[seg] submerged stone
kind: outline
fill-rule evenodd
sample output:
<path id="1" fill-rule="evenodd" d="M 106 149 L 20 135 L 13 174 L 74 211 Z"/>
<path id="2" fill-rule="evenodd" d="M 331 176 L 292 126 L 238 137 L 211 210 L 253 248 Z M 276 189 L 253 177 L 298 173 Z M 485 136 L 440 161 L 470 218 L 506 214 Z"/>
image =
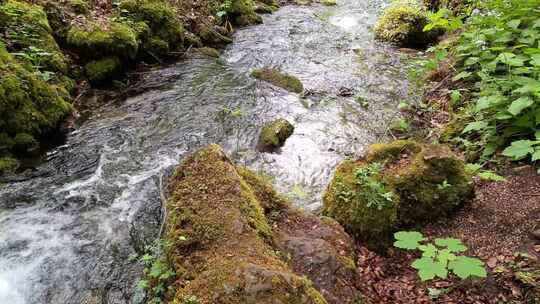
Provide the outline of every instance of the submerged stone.
<path id="1" fill-rule="evenodd" d="M 282 118 L 280 118 L 266 124 L 262 129 L 259 137 L 258 146 L 259 150 L 266 151 L 271 151 L 284 145 L 286 139 L 292 135 L 294 131 L 294 126 L 290 122 Z"/>
<path id="2" fill-rule="evenodd" d="M 292 209 L 284 199 L 275 193 L 272 187 L 246 168 L 236 167 L 218 146 L 212 145 L 186 158 L 173 175 L 168 188 L 171 195 L 167 203 L 166 238 L 170 245 L 167 249 L 168 261 L 178 276 L 175 285 L 169 289 L 174 303 L 184 303 L 188 299 L 196 299 L 200 304 L 223 303 L 233 304 L 298 303 L 314 304 L 335 303 L 354 303 L 350 300 L 357 290 L 342 291 L 340 287 L 353 288 L 355 279 L 353 249 L 351 240 L 335 222 L 328 223 L 313 216 L 307 216 Z M 305 241 L 289 241 L 298 238 L 308 238 L 315 237 L 318 250 L 304 250 L 295 245 Z M 328 265 L 323 268 L 327 271 L 312 270 L 308 265 L 322 266 L 330 261 Z M 324 295 L 335 295 L 336 301 L 328 301 Z M 328 284 L 318 283 L 324 273 Z M 308 221 L 310 225 L 296 225 L 301 221 Z M 292 266 L 284 253 L 295 261 Z M 295 264 L 305 262 L 304 266 Z"/>
<path id="3" fill-rule="evenodd" d="M 300 80 L 296 77 L 279 71 L 275 69 L 269 68 L 263 68 L 259 69 L 256 69 L 252 71 L 251 75 L 256 78 L 272 83 L 272 84 L 285 89 L 292 92 L 298 93 L 302 93 L 303 89 L 303 86 Z"/>
<path id="4" fill-rule="evenodd" d="M 385 10 L 375 26 L 374 30 L 376 38 L 385 41 L 390 42 L 402 47 L 423 47 L 435 41 L 438 35 L 437 31 L 430 31 L 426 32 L 423 30 L 428 21 L 425 10 L 418 4 L 408 1 L 397 1 Z"/>
<path id="5" fill-rule="evenodd" d="M 371 248 L 380 249 L 390 245 L 391 233 L 398 229 L 412 227 L 421 224 L 435 221 L 446 216 L 471 197 L 473 190 L 472 177 L 465 171 L 464 164 L 447 147 L 436 145 L 425 145 L 410 141 L 395 141 L 388 144 L 378 144 L 371 146 L 365 157 L 357 161 L 347 160 L 337 168 L 333 179 L 324 196 L 324 214 L 333 217 L 349 231 Z"/>
<path id="6" fill-rule="evenodd" d="M 337 5 L 337 1 L 335 0 L 322 0 L 322 2 L 321 3 L 326 6 L 333 6 Z"/>

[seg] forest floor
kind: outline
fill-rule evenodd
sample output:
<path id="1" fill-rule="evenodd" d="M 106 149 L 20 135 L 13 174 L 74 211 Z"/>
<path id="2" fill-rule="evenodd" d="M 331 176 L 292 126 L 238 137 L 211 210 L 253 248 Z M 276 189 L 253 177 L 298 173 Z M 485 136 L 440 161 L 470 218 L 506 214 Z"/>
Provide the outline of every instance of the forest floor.
<path id="1" fill-rule="evenodd" d="M 465 205 L 451 218 L 443 222 L 429 225 L 422 230 L 423 234 L 429 238 L 442 237 L 453 237 L 461 239 L 469 248 L 468 255 L 480 257 L 486 264 L 489 274 L 486 280 L 466 280 L 452 279 L 431 281 L 427 283 L 421 282 L 415 270 L 410 265 L 417 256 L 398 249 L 390 249 L 384 256 L 370 251 L 360 245 L 358 262 L 364 296 L 372 303 L 540 303 L 540 291 L 536 283 L 540 275 L 539 267 L 540 247 L 538 237 L 534 232 L 540 221 L 540 177 L 531 166 L 511 167 L 504 172 L 508 181 L 502 182 L 483 181 L 475 178 L 476 195 L 474 199 Z"/>

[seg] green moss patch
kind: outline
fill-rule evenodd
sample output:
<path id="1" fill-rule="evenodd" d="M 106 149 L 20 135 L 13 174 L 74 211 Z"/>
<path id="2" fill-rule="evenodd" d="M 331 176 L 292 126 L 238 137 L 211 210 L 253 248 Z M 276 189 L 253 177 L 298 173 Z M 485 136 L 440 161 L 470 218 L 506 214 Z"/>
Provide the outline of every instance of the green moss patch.
<path id="1" fill-rule="evenodd" d="M 0 27 L 2 30 L 0 34 L 0 39 L 4 41 L 9 51 L 17 54 L 18 59 L 30 65 L 37 67 L 42 70 L 46 70 L 64 73 L 67 71 L 67 60 L 52 35 L 52 30 L 49 24 L 46 14 L 41 6 L 24 2 L 14 1 L 10 0 L 0 4 Z"/>
<path id="2" fill-rule="evenodd" d="M 303 92 L 303 86 L 301 82 L 297 77 L 287 74 L 281 72 L 275 69 L 269 68 L 264 68 L 260 69 L 256 69 L 252 71 L 251 75 L 256 78 L 269 82 L 277 86 L 285 89 L 292 92 L 299 93 Z"/>
<path id="3" fill-rule="evenodd" d="M 91 62 L 85 65 L 85 72 L 89 80 L 93 82 L 100 82 L 105 80 L 110 79 L 117 75 L 122 69 L 121 63 L 119 59 L 115 57 L 107 58 Z"/>
<path id="4" fill-rule="evenodd" d="M 120 58 L 129 58 L 133 59 L 137 55 L 139 44 L 137 33 L 134 28 L 126 24 L 118 22 L 111 22 L 106 29 L 103 25 L 93 24 L 89 24 L 84 27 L 75 26 L 70 29 L 67 35 L 67 43 L 78 52 L 89 59 L 99 59 L 114 55 Z"/>
<path id="5" fill-rule="evenodd" d="M 421 5 L 408 1 L 398 1 L 385 10 L 375 26 L 374 30 L 376 38 L 385 41 L 390 42 L 405 47 L 423 47 L 435 41 L 438 34 L 436 31 L 423 32 L 423 29 L 428 22 L 425 10 Z"/>
<path id="6" fill-rule="evenodd" d="M 0 157 L 0 174 L 4 174 L 13 172 L 18 168 L 19 164 L 17 160 L 10 157 Z"/>
<path id="7" fill-rule="evenodd" d="M 148 25 L 150 32 L 148 37 L 143 40 L 155 43 L 144 43 L 145 51 L 161 54 L 165 48 L 168 50 L 177 50 L 182 48 L 185 34 L 184 28 L 179 18 L 179 12 L 166 1 L 160 0 L 128 0 L 120 2 L 120 8 L 123 15 L 137 22 L 142 22 Z M 160 44 L 156 44 L 155 41 L 160 41 Z M 157 50 L 154 46 L 158 46 Z"/>
<path id="8" fill-rule="evenodd" d="M 347 160 L 337 168 L 333 179 L 324 196 L 324 214 L 333 217 L 349 231 L 375 250 L 389 246 L 392 231 L 434 221 L 446 216 L 471 197 L 473 190 L 472 177 L 465 171 L 463 162 L 454 156 L 447 147 L 434 145 L 424 145 L 410 141 L 396 141 L 388 144 L 377 144 L 372 146 L 364 158 L 357 161 Z"/>
<path id="9" fill-rule="evenodd" d="M 62 119 L 73 109 L 68 101 L 68 94 L 62 86 L 57 85 L 46 82 L 33 71 L 30 67 L 26 67 L 21 64 L 6 50 L 4 45 L 0 41 L 0 130 L 3 130 L 1 142 L 4 149 L 0 148 L 0 153 L 7 153 L 9 148 L 16 147 L 25 150 L 31 148 L 35 143 L 34 139 L 54 130 Z"/>
<path id="10" fill-rule="evenodd" d="M 284 145 L 286 139 L 292 135 L 294 131 L 294 126 L 289 122 L 286 119 L 280 118 L 275 120 L 264 125 L 262 129 L 259 137 L 258 146 L 259 150 L 266 151 L 270 151 L 280 147 Z"/>

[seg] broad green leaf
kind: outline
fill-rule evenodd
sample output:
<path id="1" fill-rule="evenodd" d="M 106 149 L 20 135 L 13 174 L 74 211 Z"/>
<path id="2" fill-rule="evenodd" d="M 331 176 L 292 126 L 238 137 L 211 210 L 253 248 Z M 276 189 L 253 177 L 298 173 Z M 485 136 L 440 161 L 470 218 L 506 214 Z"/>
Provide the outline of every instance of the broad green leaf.
<path id="1" fill-rule="evenodd" d="M 465 72 L 461 72 L 457 74 L 457 75 L 453 77 L 453 81 L 457 81 L 462 79 L 467 78 L 473 74 L 470 72 L 463 71 Z"/>
<path id="2" fill-rule="evenodd" d="M 469 132 L 482 130 L 486 128 L 488 125 L 488 123 L 484 121 L 475 121 L 477 122 L 472 122 L 468 124 L 467 125 L 462 132 L 464 134 Z"/>
<path id="3" fill-rule="evenodd" d="M 436 256 L 438 251 L 436 247 L 432 244 L 429 244 L 425 245 L 419 245 L 418 248 L 420 250 L 423 252 L 422 255 L 424 257 L 434 257 Z"/>
<path id="4" fill-rule="evenodd" d="M 515 54 L 506 52 L 500 53 L 496 60 L 502 63 L 512 66 L 523 66 L 524 64 L 524 59 L 520 58 L 518 58 Z"/>
<path id="5" fill-rule="evenodd" d="M 462 243 L 459 239 L 451 238 L 438 238 L 434 240 L 436 245 L 441 247 L 445 247 L 452 252 L 462 252 L 467 250 L 468 248 L 462 244 Z"/>
<path id="6" fill-rule="evenodd" d="M 417 249 L 419 245 L 420 246 L 419 242 L 423 241 L 425 239 L 421 233 L 414 231 L 401 231 L 394 234 L 396 241 L 394 244 L 395 247 L 405 249 Z"/>
<path id="7" fill-rule="evenodd" d="M 455 104 L 460 101 L 462 96 L 459 90 L 452 90 L 450 94 L 451 99 L 454 104 Z"/>
<path id="8" fill-rule="evenodd" d="M 531 56 L 531 64 L 532 64 L 536 66 L 540 66 L 540 54 L 534 54 L 532 55 Z"/>
<path id="9" fill-rule="evenodd" d="M 452 272 L 460 278 L 463 279 L 470 277 L 470 276 L 485 277 L 488 275 L 484 267 L 484 263 L 481 260 L 464 256 L 459 256 L 453 261 L 449 261 L 448 267 Z"/>
<path id="10" fill-rule="evenodd" d="M 510 21 L 506 24 L 510 27 L 514 29 L 517 29 L 521 23 L 521 20 L 519 19 L 515 19 Z"/>
<path id="11" fill-rule="evenodd" d="M 533 146 L 535 142 L 528 140 L 518 140 L 520 141 L 515 141 L 510 144 L 512 145 L 503 150 L 502 154 L 505 156 L 513 158 L 514 160 L 518 160 L 524 158 L 529 154 L 533 154 L 534 150 Z"/>
<path id="12" fill-rule="evenodd" d="M 531 158 L 533 162 L 539 160 L 540 160 L 540 149 L 536 149 L 534 153 L 532 154 L 532 158 Z"/>
<path id="13" fill-rule="evenodd" d="M 141 290 L 146 290 L 149 286 L 149 282 L 146 280 L 139 280 L 139 282 L 137 284 L 137 288 Z"/>
<path id="14" fill-rule="evenodd" d="M 540 81 L 531 78 L 525 77 L 516 77 L 516 82 L 521 85 L 518 89 L 514 90 L 515 93 L 527 94 L 530 93 L 540 92 Z"/>
<path id="15" fill-rule="evenodd" d="M 540 130 L 539 130 L 535 132 L 535 136 L 537 140 L 540 140 Z"/>
<path id="16" fill-rule="evenodd" d="M 511 114 L 515 116 L 519 114 L 525 109 L 529 107 L 533 104 L 534 104 L 534 100 L 528 97 L 522 97 L 513 101 L 511 105 L 509 106 L 508 110 Z"/>
<path id="17" fill-rule="evenodd" d="M 455 255 L 448 249 L 444 249 L 440 251 L 438 257 L 437 255 L 437 260 L 442 263 L 447 264 L 447 262 L 452 261 L 456 259 L 456 255 Z"/>
<path id="18" fill-rule="evenodd" d="M 477 175 L 483 180 L 487 180 L 499 182 L 506 181 L 506 178 L 495 173 L 491 171 L 485 171 L 481 172 Z"/>
<path id="19" fill-rule="evenodd" d="M 473 174 L 480 170 L 482 167 L 482 165 L 478 164 L 467 163 L 465 166 L 465 168 L 469 173 Z"/>
<path id="20" fill-rule="evenodd" d="M 159 261 L 157 261 L 153 263 L 149 273 L 149 276 L 152 278 L 157 278 L 162 274 L 164 270 L 164 266 L 162 262 L 158 260 Z"/>
<path id="21" fill-rule="evenodd" d="M 465 66 L 470 66 L 475 64 L 479 62 L 480 59 L 477 57 L 469 57 L 464 63 Z"/>
<path id="22" fill-rule="evenodd" d="M 424 281 L 434 279 L 435 277 L 439 277 L 444 279 L 447 278 L 447 274 L 448 272 L 446 268 L 446 264 L 436 261 L 435 262 L 432 258 L 424 257 L 414 261 L 411 265 L 413 268 L 417 269 L 421 280 Z"/>

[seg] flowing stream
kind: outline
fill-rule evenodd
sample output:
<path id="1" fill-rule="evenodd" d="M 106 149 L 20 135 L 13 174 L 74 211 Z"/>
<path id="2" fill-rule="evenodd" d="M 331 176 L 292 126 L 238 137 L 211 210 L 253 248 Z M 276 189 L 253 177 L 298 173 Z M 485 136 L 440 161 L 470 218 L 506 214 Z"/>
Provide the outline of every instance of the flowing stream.
<path id="1" fill-rule="evenodd" d="M 194 57 L 147 74 L 142 81 L 145 86 L 153 88 L 117 104 L 103 106 L 79 128 L 68 136 L 66 144 L 48 153 L 46 161 L 33 170 L 5 180 L 0 185 L 0 303 L 12 304 L 71 303 L 137 303 L 138 294 L 133 292 L 142 267 L 130 257 L 157 236 L 161 220 L 161 190 L 167 175 L 186 154 L 210 143 L 219 143 L 237 161 L 271 178 L 278 189 L 301 207 L 314 211 L 322 205 L 321 197 L 336 165 L 345 158 L 357 155 L 369 144 L 386 136 L 388 126 L 397 116 L 397 103 L 414 99 L 416 88 L 406 80 L 408 62 L 394 49 L 374 41 L 371 28 L 385 4 L 384 0 L 338 0 L 338 6 L 288 6 L 271 15 L 264 15 L 264 24 L 241 29 L 219 59 Z M 259 131 L 265 122 L 282 116 L 293 123 L 295 131 L 278 154 L 260 153 L 255 150 Z M 250 70 L 264 66 L 275 67 L 301 78 L 306 90 L 305 96 L 290 93 L 249 77 Z M 358 99 L 366 100 L 368 107 L 362 106 Z"/>

